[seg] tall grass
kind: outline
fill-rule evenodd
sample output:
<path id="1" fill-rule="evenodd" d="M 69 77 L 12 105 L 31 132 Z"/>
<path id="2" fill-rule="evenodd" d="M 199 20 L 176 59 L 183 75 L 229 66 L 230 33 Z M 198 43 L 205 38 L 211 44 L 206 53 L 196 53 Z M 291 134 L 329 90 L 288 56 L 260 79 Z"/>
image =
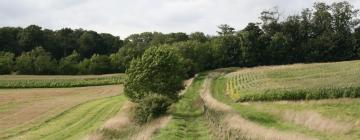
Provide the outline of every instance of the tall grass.
<path id="1" fill-rule="evenodd" d="M 270 90 L 262 92 L 249 94 L 245 94 L 240 96 L 237 101 L 239 102 L 256 101 L 268 101 L 289 100 L 312 100 L 327 99 L 348 98 L 359 98 L 360 96 L 360 87 L 350 87 L 338 88 L 332 87 L 334 88 L 330 88 L 308 89 L 286 90 L 277 89 L 279 90 Z"/>
<path id="2" fill-rule="evenodd" d="M 95 77 L 87 78 L 80 78 L 68 79 L 70 78 L 64 79 L 50 79 L 52 78 L 47 79 L 43 79 L 15 80 L 1 80 L 0 78 L 0 89 L 11 88 L 62 88 L 75 87 L 94 86 L 109 85 L 120 84 L 124 83 L 125 75 L 112 75 L 112 76 L 93 78 Z"/>

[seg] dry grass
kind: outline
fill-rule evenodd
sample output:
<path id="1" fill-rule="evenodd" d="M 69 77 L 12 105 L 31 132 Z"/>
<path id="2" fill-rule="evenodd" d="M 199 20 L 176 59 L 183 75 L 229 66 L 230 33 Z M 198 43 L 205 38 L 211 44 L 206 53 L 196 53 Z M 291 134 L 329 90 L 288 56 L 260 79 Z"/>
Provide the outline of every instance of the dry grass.
<path id="1" fill-rule="evenodd" d="M 120 130 L 125 128 L 130 125 L 134 125 L 134 123 L 131 118 L 130 119 L 129 112 L 130 112 L 134 109 L 135 105 L 134 103 L 127 101 L 123 106 L 119 113 L 114 117 L 106 121 L 102 129 L 110 129 L 120 131 Z"/>
<path id="2" fill-rule="evenodd" d="M 144 125 L 140 131 L 131 138 L 129 139 L 132 140 L 150 140 L 154 133 L 158 130 L 164 127 L 168 124 L 171 119 L 171 116 L 167 115 L 169 116 L 164 116 L 154 120 Z"/>
<path id="3" fill-rule="evenodd" d="M 246 139 L 250 139 L 271 140 L 313 140 L 317 138 L 310 137 L 302 134 L 297 133 L 293 133 L 281 132 L 277 130 L 264 127 L 243 118 L 238 114 L 229 106 L 225 104 L 220 102 L 213 98 L 209 90 L 210 83 L 210 79 L 206 79 L 204 84 L 204 88 L 201 94 L 202 99 L 203 99 L 205 104 L 208 108 L 209 109 L 214 110 L 218 112 L 222 112 L 223 116 L 224 116 L 223 121 L 222 123 L 226 126 L 225 128 L 229 130 L 232 129 L 232 130 L 236 130 L 238 134 L 239 134 Z"/>
<path id="4" fill-rule="evenodd" d="M 90 100 L 102 98 L 116 95 L 122 92 L 122 86 L 118 85 L 114 86 L 85 87 L 80 88 L 58 89 L 50 88 L 52 89 L 12 89 L 0 90 L 0 135 L 3 135 L 9 132 L 13 133 L 15 132 L 24 130 L 32 127 L 37 124 L 42 122 L 66 110 L 79 104 Z"/>
<path id="5" fill-rule="evenodd" d="M 336 133 L 345 133 L 352 129 L 353 126 L 351 124 L 337 121 L 328 118 L 323 116 L 316 112 L 310 111 L 296 111 L 286 110 L 288 111 L 280 112 L 282 114 L 282 118 L 287 121 L 300 125 L 303 125 L 311 129 L 325 132 Z"/>

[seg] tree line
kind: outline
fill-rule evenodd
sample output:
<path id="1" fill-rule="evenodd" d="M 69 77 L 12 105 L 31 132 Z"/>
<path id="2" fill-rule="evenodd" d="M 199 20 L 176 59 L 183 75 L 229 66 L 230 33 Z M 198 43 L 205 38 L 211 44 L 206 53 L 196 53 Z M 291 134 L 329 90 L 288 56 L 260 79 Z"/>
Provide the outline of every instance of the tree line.
<path id="1" fill-rule="evenodd" d="M 330 4 L 324 3 L 315 3 L 312 8 L 303 9 L 301 13 L 281 18 L 280 12 L 275 8 L 261 12 L 261 23 L 249 23 L 243 30 L 238 30 L 225 24 L 219 26 L 218 35 L 210 36 L 200 32 L 195 32 L 190 34 L 182 33 L 173 33 L 147 32 L 131 35 L 124 39 L 112 35 L 79 29 L 74 30 L 67 28 L 55 31 L 32 25 L 25 28 L 4 27 L 0 29 L 0 74 L 8 74 L 14 72 L 21 74 L 99 74 L 119 72 L 124 72 L 130 65 L 131 60 L 141 57 L 145 50 L 154 46 L 164 46 L 177 49 L 184 62 L 186 71 L 189 76 L 204 70 L 226 67 L 250 67 L 262 65 L 275 65 L 297 63 L 324 62 L 360 59 L 360 21 L 358 17 L 359 11 L 347 1 Z"/>

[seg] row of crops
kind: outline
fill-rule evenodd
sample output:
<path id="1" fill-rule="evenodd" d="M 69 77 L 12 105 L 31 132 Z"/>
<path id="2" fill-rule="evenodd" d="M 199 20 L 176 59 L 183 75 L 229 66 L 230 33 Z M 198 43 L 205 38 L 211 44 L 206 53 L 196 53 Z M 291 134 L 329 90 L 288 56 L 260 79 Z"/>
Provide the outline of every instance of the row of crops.
<path id="1" fill-rule="evenodd" d="M 84 78 L 64 79 L 39 79 L 19 80 L 1 80 L 0 78 L 0 87 L 1 89 L 14 88 L 61 88 L 76 87 L 95 86 L 108 85 L 121 84 L 123 83 L 125 79 L 125 75 L 121 74 L 116 74 L 118 75 L 113 75 L 104 77 L 100 77 L 94 78 L 95 77 L 88 78 Z"/>
<path id="2" fill-rule="evenodd" d="M 242 102 L 251 101 L 265 101 L 288 100 L 302 100 L 323 99 L 346 98 L 356 98 L 360 97 L 360 61 L 350 61 L 346 62 L 331 63 L 315 64 L 306 64 L 270 67 L 263 67 L 240 70 L 236 72 L 228 74 L 226 77 L 227 81 L 226 86 L 227 95 L 236 101 Z"/>

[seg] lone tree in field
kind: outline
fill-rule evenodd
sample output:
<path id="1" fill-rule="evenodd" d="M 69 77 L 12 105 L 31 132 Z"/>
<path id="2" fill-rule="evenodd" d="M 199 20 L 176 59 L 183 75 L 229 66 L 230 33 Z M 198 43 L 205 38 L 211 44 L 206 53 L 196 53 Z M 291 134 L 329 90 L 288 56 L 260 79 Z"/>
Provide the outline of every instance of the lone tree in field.
<path id="1" fill-rule="evenodd" d="M 168 106 L 173 102 L 177 101 L 178 97 L 177 92 L 183 88 L 182 82 L 185 77 L 185 71 L 182 60 L 177 50 L 171 47 L 164 45 L 166 46 L 151 47 L 145 51 L 141 58 L 134 59 L 130 64 L 130 68 L 126 71 L 127 77 L 125 81 L 125 95 L 130 98 L 130 100 L 134 102 L 139 103 L 137 110 L 137 117 L 140 122 L 145 122 L 162 114 L 166 112 Z"/>

